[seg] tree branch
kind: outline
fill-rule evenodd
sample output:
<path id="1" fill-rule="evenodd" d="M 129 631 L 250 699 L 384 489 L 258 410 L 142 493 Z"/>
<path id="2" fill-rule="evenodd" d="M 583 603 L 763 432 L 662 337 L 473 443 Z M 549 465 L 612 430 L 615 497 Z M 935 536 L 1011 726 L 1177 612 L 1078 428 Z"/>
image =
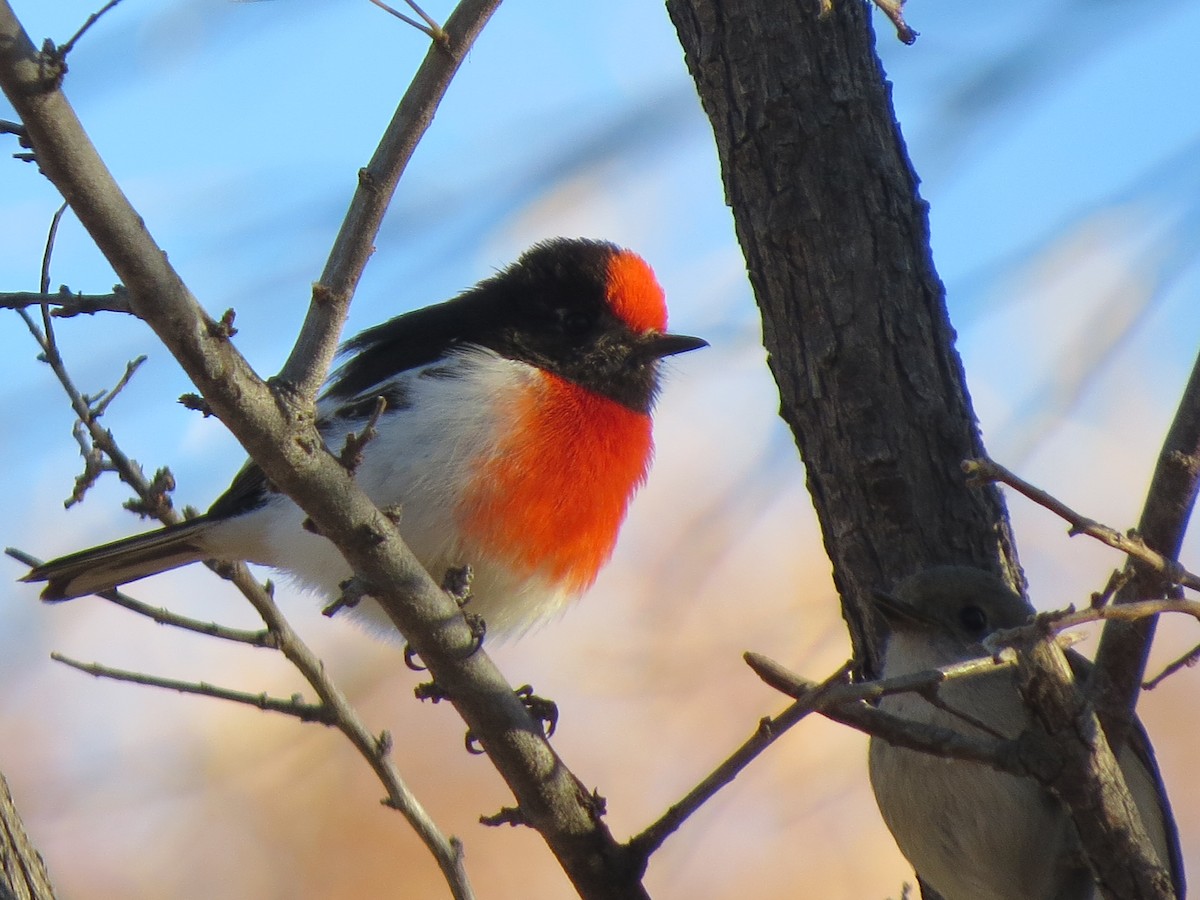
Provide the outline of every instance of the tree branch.
<path id="1" fill-rule="evenodd" d="M 1075 680 L 1063 652 L 1043 637 L 1018 648 L 1018 679 L 1022 696 L 1034 720 L 1036 731 L 1052 742 L 1054 765 L 1033 774 L 1063 802 L 1074 823 L 1088 863 L 1105 896 L 1170 900 L 1175 897 L 1171 876 L 1155 852 L 1099 718 Z"/>
<path id="2" fill-rule="evenodd" d="M 1169 560 L 1176 560 L 1200 489 L 1200 358 L 1198 354 L 1178 408 L 1162 447 L 1138 525 L 1138 532 L 1147 547 Z M 1151 618 L 1132 623 L 1113 622 L 1106 626 L 1095 657 L 1096 675 L 1089 687 L 1089 696 L 1096 708 L 1110 742 L 1118 751 L 1124 744 L 1137 699 L 1157 621 Z M 1133 578 L 1117 593 L 1116 604 L 1124 603 L 1160 595 L 1165 587 L 1161 578 L 1137 565 L 1129 566 Z"/>
<path id="3" fill-rule="evenodd" d="M 1000 491 L 969 491 L 958 465 L 962 459 L 982 455 L 982 445 L 929 246 L 927 206 L 920 198 L 874 46 L 867 6 L 836 1 L 825 16 L 811 2 L 670 0 L 666 3 L 715 136 L 727 196 L 763 323 L 763 340 L 781 397 L 781 411 L 798 445 L 855 652 L 869 673 L 877 670 L 877 643 L 869 599 L 873 591 L 935 564 L 966 564 L 1008 574 L 1010 581 L 1021 583 Z"/>
<path id="4" fill-rule="evenodd" d="M 57 292 L 50 293 L 40 292 L 0 292 L 0 308 L 17 309 L 47 305 L 54 307 L 51 314 L 56 317 L 67 318 L 82 314 L 90 315 L 99 312 L 131 313 L 126 294 L 119 286 L 108 294 L 87 294 L 71 292 L 66 286 L 61 286 Z"/>
<path id="5" fill-rule="evenodd" d="M 335 717 L 329 708 L 324 705 L 304 702 L 298 694 L 288 698 L 272 697 L 264 692 L 254 693 L 221 687 L 204 682 L 193 682 L 152 675 L 136 671 L 120 669 L 94 662 L 86 663 L 53 651 L 50 658 L 67 666 L 95 677 L 171 690 L 182 693 L 215 698 L 251 706 L 261 710 L 277 712 L 292 716 L 306 722 L 315 722 L 329 726 L 336 725 Z"/>
<path id="6" fill-rule="evenodd" d="M 464 0 L 452 13 L 441 32 L 447 37 L 434 42 L 398 106 L 370 162 L 359 172 L 357 187 L 320 278 L 314 284 L 308 313 L 292 351 L 277 378 L 302 397 L 312 399 L 322 384 L 334 356 L 349 304 L 374 247 L 374 240 L 400 178 L 417 145 L 432 121 L 435 111 L 470 46 L 501 0 Z"/>
<path id="7" fill-rule="evenodd" d="M 380 174 L 369 170 L 359 184 L 364 203 L 353 203 L 348 218 L 366 224 L 345 226 L 327 268 L 349 276 L 342 283 L 323 278 L 296 351 L 280 378 L 294 389 L 275 392 L 259 379 L 182 282 L 106 170 L 58 86 L 59 73 L 45 71 L 44 61 L 24 33 L 7 0 L 0 0 L 0 84 L 24 123 L 41 168 L 62 193 L 128 289 L 131 306 L 169 348 L 211 407 L 275 484 L 295 500 L 326 537 L 333 541 L 422 659 L 514 792 L 525 820 L 539 830 L 582 897 L 644 897 L 640 867 L 602 824 L 589 792 L 554 753 L 536 722 L 477 642 L 459 608 L 435 584 L 406 547 L 393 523 L 372 504 L 325 446 L 316 428 L 311 398 L 331 358 L 348 293 L 365 263 L 367 249 L 349 236 L 372 229 L 382 213 Z M 463 0 L 446 22 L 447 45 L 435 52 L 448 55 L 455 68 L 499 0 Z"/>
<path id="8" fill-rule="evenodd" d="M 1200 590 L 1200 578 L 1186 570 L 1177 560 L 1165 556 L 1152 549 L 1137 532 L 1125 534 L 1076 512 L 1048 493 L 1025 481 L 1001 465 L 988 458 L 977 458 L 964 461 L 962 467 L 968 478 L 977 483 L 1003 483 L 1069 522 L 1069 536 L 1086 534 L 1139 561 L 1159 576 L 1162 581 L 1171 584 L 1180 584 L 1194 590 Z"/>
<path id="9" fill-rule="evenodd" d="M 279 649 L 274 635 L 267 629 L 246 630 L 233 628 L 214 622 L 200 620 L 178 614 L 164 608 L 144 603 L 118 590 L 113 590 L 97 594 L 101 598 L 162 625 L 166 625 L 202 635 L 261 648 Z M 9 547 L 5 549 L 5 554 L 31 568 L 42 564 L 42 560 L 17 548 Z"/>
<path id="10" fill-rule="evenodd" d="M 54 900 L 55 896 L 43 859 L 30 841 L 15 805 L 7 782 L 0 773 L 0 900 Z"/>
<path id="11" fill-rule="evenodd" d="M 731 783 L 740 772 L 789 729 L 816 708 L 824 692 L 844 681 L 849 667 L 842 667 L 820 685 L 815 685 L 792 705 L 774 718 L 768 717 L 761 719 L 753 735 L 685 796 L 668 808 L 661 817 L 629 841 L 627 846 L 641 859 L 646 860 L 695 812 L 722 788 Z"/>

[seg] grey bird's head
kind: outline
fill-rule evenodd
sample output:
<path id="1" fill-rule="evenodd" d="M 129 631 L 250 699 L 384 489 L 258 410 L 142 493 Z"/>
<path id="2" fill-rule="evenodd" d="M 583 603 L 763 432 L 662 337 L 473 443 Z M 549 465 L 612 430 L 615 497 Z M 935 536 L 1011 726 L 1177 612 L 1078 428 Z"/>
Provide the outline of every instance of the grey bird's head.
<path id="1" fill-rule="evenodd" d="M 902 580 L 893 593 L 877 592 L 874 597 L 874 607 L 888 627 L 886 671 L 896 675 L 898 653 L 906 658 L 904 670 L 940 666 L 981 655 L 980 643 L 995 630 L 1017 627 L 1028 621 L 1034 612 L 1029 603 L 993 573 L 972 567 L 947 565 L 930 568 Z"/>

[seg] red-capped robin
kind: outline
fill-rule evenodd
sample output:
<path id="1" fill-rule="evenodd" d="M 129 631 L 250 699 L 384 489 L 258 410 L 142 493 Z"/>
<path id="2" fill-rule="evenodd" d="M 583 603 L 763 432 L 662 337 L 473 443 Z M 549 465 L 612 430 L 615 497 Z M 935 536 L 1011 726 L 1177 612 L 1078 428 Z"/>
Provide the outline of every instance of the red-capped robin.
<path id="1" fill-rule="evenodd" d="M 329 448 L 341 447 L 348 433 L 362 429 L 382 396 L 387 404 L 356 471 L 356 479 L 376 505 L 400 507 L 400 531 L 417 557 L 437 581 L 449 567 L 470 566 L 474 575 L 468 609 L 484 618 L 490 632 L 515 631 L 555 612 L 587 589 L 609 558 L 632 497 L 645 480 L 653 451 L 651 418 L 661 358 L 706 346 L 701 338 L 665 333 L 667 313 L 662 289 L 644 259 L 609 242 L 559 238 L 535 245 L 510 266 L 452 300 L 398 316 L 353 338 L 342 348 L 343 360 L 317 402 L 318 426 Z M 61 600 L 92 594 L 199 560 L 246 560 L 274 567 L 332 599 L 352 571 L 332 543 L 302 527 L 306 516 L 289 498 L 273 490 L 259 468 L 250 460 L 204 516 L 63 557 L 34 568 L 23 581 L 47 581 L 42 598 Z M 370 621 L 391 626 L 374 601 L 356 607 Z"/>

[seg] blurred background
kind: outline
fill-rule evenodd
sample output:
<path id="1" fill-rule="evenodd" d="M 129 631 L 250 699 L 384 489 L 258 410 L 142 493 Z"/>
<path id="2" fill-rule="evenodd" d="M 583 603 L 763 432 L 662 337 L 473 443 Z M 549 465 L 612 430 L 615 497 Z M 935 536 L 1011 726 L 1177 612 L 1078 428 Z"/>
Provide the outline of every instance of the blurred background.
<path id="1" fill-rule="evenodd" d="M 548 235 L 601 236 L 638 249 L 655 267 L 671 301 L 673 329 L 707 337 L 712 349 L 673 360 L 657 414 L 658 461 L 608 568 L 585 600 L 552 625 L 492 649 L 507 677 L 559 702 L 563 717 L 554 743 L 576 774 L 608 798 L 609 824 L 621 839 L 645 827 L 784 703 L 742 665 L 740 653 L 753 648 L 817 679 L 843 662 L 849 648 L 797 455 L 781 421 L 707 126 L 664 9 L 638 0 L 586 3 L 506 3 L 471 52 L 403 182 L 352 310 L 348 333 L 461 291 Z M 985 439 L 994 457 L 1083 512 L 1122 529 L 1135 522 L 1161 440 L 1200 342 L 1200 123 L 1194 111 L 1200 5 L 1143 0 L 984 5 L 922 0 L 907 10 L 920 41 L 905 48 L 878 14 L 874 24 L 905 138 L 931 208 L 933 244 Z M 48 660 L 51 649 L 87 660 L 285 696 L 304 687 L 275 655 L 172 632 L 92 599 L 41 607 L 17 564 L 0 559 L 0 767 L 64 898 L 341 898 L 445 896 L 436 868 L 347 743 L 331 731 L 220 702 L 90 679 Z M 126 2 L 101 19 L 71 54 L 67 90 L 93 140 L 149 227 L 210 313 L 236 309 L 237 345 L 264 375 L 282 364 L 362 166 L 425 50 L 424 37 L 361 0 Z M 911 874 L 873 808 L 861 735 L 815 718 L 796 727 L 670 839 L 652 861 L 646 884 L 656 897 L 894 898 Z M 568 898 L 570 887 L 536 834 L 476 823 L 511 799 L 488 763 L 461 751 L 463 726 L 450 708 L 417 704 L 398 646 L 321 616 L 313 599 L 280 587 L 281 601 L 375 730 L 392 730 L 400 767 L 444 829 L 465 840 L 469 870 L 481 898 Z M 104 479 L 82 506 L 63 511 L 80 464 L 68 405 L 16 314 L 5 313 L 1 330 L 0 540 L 45 558 L 140 530 L 115 479 Z M 174 402 L 191 386 L 148 330 L 132 319 L 106 315 L 60 322 L 58 339 L 82 391 L 111 388 L 132 356 L 150 356 L 105 421 L 147 471 L 170 464 L 180 484 L 175 500 L 205 508 L 239 467 L 243 453 L 223 428 Z M 1017 497 L 1009 500 L 1034 602 L 1044 609 L 1084 601 L 1123 560 Z M 1200 877 L 1200 783 L 1189 776 L 1197 674 L 1187 669 L 1142 700 L 1174 803 L 1193 880 Z M 43 240 L 58 197 L 29 164 L 0 162 L 0 289 L 36 290 Z M 221 581 L 194 567 L 141 583 L 130 593 L 189 614 L 252 627 L 254 614 Z M 52 284 L 103 293 L 116 279 L 69 215 L 56 242 Z M 14 1 L 32 38 L 66 41 L 100 0 Z M 1200 640 L 1195 624 L 1177 618 L 1161 624 L 1152 670 Z M 428 0 L 428 12 L 444 19 L 449 0 Z M 1183 561 L 1199 566 L 1194 538 Z"/>

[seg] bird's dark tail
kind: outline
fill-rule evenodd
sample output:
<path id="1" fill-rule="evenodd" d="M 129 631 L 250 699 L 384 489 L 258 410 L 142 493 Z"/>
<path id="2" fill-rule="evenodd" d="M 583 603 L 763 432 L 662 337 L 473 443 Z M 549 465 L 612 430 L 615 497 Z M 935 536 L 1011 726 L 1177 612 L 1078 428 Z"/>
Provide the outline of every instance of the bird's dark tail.
<path id="1" fill-rule="evenodd" d="M 20 580 L 24 582 L 48 582 L 40 597 L 47 601 L 60 601 L 103 592 L 124 584 L 190 563 L 208 558 L 211 554 L 203 548 L 200 535 L 215 523 L 207 517 L 202 517 L 64 556 L 37 566 Z"/>

